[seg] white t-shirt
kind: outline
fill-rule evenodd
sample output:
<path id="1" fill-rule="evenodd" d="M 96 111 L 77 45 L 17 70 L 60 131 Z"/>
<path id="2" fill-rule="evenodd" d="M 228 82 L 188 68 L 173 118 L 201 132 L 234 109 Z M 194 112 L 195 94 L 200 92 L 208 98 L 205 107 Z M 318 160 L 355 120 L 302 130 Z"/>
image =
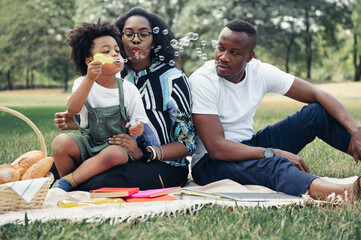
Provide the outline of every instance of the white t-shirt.
<path id="1" fill-rule="evenodd" d="M 192 74 L 189 78 L 191 86 L 193 101 L 192 113 L 201 114 L 214 114 L 219 116 L 222 125 L 224 129 L 225 139 L 240 142 L 250 139 L 254 133 L 253 124 L 253 120 L 256 110 L 266 93 L 276 93 L 284 95 L 290 88 L 293 82 L 294 76 L 284 72 L 277 68 L 269 64 L 263 63 L 256 59 L 252 59 L 246 66 L 245 70 L 246 74 L 245 78 L 239 83 L 233 83 L 218 76 L 216 72 L 215 64 L 214 60 L 207 62 Z M 207 151 L 199 137 L 197 138 L 196 150 L 192 157 L 192 167 Z"/>
<path id="2" fill-rule="evenodd" d="M 139 121 L 143 122 L 144 124 L 148 123 L 148 118 L 145 112 L 144 107 L 139 91 L 136 86 L 129 82 L 123 80 L 124 104 L 126 111 L 126 115 L 128 119 Z M 95 82 L 94 83 L 88 95 L 87 100 L 91 107 L 107 107 L 119 105 L 119 93 L 118 88 L 106 88 Z M 88 126 L 88 111 L 85 105 L 84 105 L 79 113 L 80 117 L 80 127 L 85 128 Z M 73 93 L 78 87 L 82 82 L 84 78 L 83 76 L 75 80 L 72 90 Z"/>

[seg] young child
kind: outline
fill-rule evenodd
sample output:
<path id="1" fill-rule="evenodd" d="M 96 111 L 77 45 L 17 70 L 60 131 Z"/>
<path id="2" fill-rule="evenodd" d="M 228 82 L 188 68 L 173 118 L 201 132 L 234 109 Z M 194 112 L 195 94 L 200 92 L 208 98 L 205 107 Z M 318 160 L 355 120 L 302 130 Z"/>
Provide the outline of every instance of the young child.
<path id="1" fill-rule="evenodd" d="M 124 63 L 121 53 L 121 42 L 119 38 L 120 34 L 117 28 L 108 22 L 102 23 L 99 20 L 97 24 L 85 23 L 70 32 L 67 41 L 72 50 L 70 58 L 74 63 L 76 70 L 83 76 L 74 81 L 72 93 L 68 99 L 67 108 L 68 114 L 74 115 L 82 135 L 72 133 L 66 134 L 61 134 L 54 139 L 52 149 L 55 164 L 61 178 L 54 183 L 53 188 L 57 187 L 68 191 L 92 177 L 117 165 L 125 164 L 132 158 L 126 149 L 118 145 L 110 145 L 107 139 L 117 134 L 123 134 L 129 132 L 131 136 L 140 136 L 144 130 L 144 124 L 148 121 L 138 89 L 131 83 L 117 78 L 115 74 L 122 70 Z M 102 54 L 102 58 L 109 59 L 104 63 L 93 59 L 96 54 Z"/>

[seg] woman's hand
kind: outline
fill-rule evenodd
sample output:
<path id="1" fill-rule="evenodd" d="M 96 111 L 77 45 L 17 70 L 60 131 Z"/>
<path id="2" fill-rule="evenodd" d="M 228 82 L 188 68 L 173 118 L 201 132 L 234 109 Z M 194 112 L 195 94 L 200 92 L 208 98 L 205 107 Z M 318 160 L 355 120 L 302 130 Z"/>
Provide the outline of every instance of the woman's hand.
<path id="1" fill-rule="evenodd" d="M 109 144 L 116 145 L 118 145 L 124 147 L 134 159 L 140 159 L 143 155 L 142 151 L 138 146 L 136 140 L 131 137 L 130 135 L 126 134 L 118 134 L 108 139 Z"/>
<path id="2" fill-rule="evenodd" d="M 55 116 L 54 122 L 56 127 L 60 129 L 59 130 L 63 131 L 64 130 L 76 130 L 78 129 L 78 125 L 76 124 L 74 120 L 73 115 L 71 115 L 67 112 L 57 112 L 59 113 L 55 113 L 54 118 Z"/>

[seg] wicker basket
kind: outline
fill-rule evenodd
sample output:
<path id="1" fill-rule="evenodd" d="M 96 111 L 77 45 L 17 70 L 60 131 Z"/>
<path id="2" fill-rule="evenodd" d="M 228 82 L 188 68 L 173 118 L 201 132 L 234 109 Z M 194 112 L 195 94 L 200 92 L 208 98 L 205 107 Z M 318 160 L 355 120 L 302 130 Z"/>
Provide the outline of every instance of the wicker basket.
<path id="1" fill-rule="evenodd" d="M 27 202 L 13 190 L 13 189 L 6 185 L 0 185 L 0 214 L 7 213 L 5 212 L 11 211 L 15 211 L 29 209 L 37 209 L 41 208 L 44 202 L 46 196 L 51 184 L 54 180 L 53 174 L 48 172 L 47 177 L 48 179 L 38 191 L 29 203 Z"/>
<path id="2" fill-rule="evenodd" d="M 53 174 L 49 173 L 47 175 L 48 179 L 41 188 L 37 192 L 29 203 L 27 202 L 21 197 L 11 188 L 5 185 L 0 185 L 0 214 L 10 211 L 15 211 L 27 209 L 34 209 L 41 208 L 51 184 L 54 180 Z M 44 154 L 44 156 L 47 156 L 47 152 L 45 142 L 43 137 L 41 133 L 34 123 L 32 122 L 26 117 L 22 114 L 14 110 L 4 107 L 0 106 L 0 111 L 7 112 L 13 115 L 18 117 L 26 122 L 35 132 L 40 142 L 42 151 Z"/>

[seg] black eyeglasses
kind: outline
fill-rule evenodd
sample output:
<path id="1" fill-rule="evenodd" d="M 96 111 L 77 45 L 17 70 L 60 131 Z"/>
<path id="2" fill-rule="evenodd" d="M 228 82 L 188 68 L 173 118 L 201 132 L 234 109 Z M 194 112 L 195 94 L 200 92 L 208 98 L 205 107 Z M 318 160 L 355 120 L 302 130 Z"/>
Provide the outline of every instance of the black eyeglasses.
<path id="1" fill-rule="evenodd" d="M 153 33 L 146 31 L 136 32 L 128 31 L 124 31 L 126 32 L 122 32 L 122 34 L 125 40 L 127 40 L 132 41 L 135 37 L 136 33 L 137 34 L 139 39 L 143 41 L 148 40 L 150 36 Z"/>

